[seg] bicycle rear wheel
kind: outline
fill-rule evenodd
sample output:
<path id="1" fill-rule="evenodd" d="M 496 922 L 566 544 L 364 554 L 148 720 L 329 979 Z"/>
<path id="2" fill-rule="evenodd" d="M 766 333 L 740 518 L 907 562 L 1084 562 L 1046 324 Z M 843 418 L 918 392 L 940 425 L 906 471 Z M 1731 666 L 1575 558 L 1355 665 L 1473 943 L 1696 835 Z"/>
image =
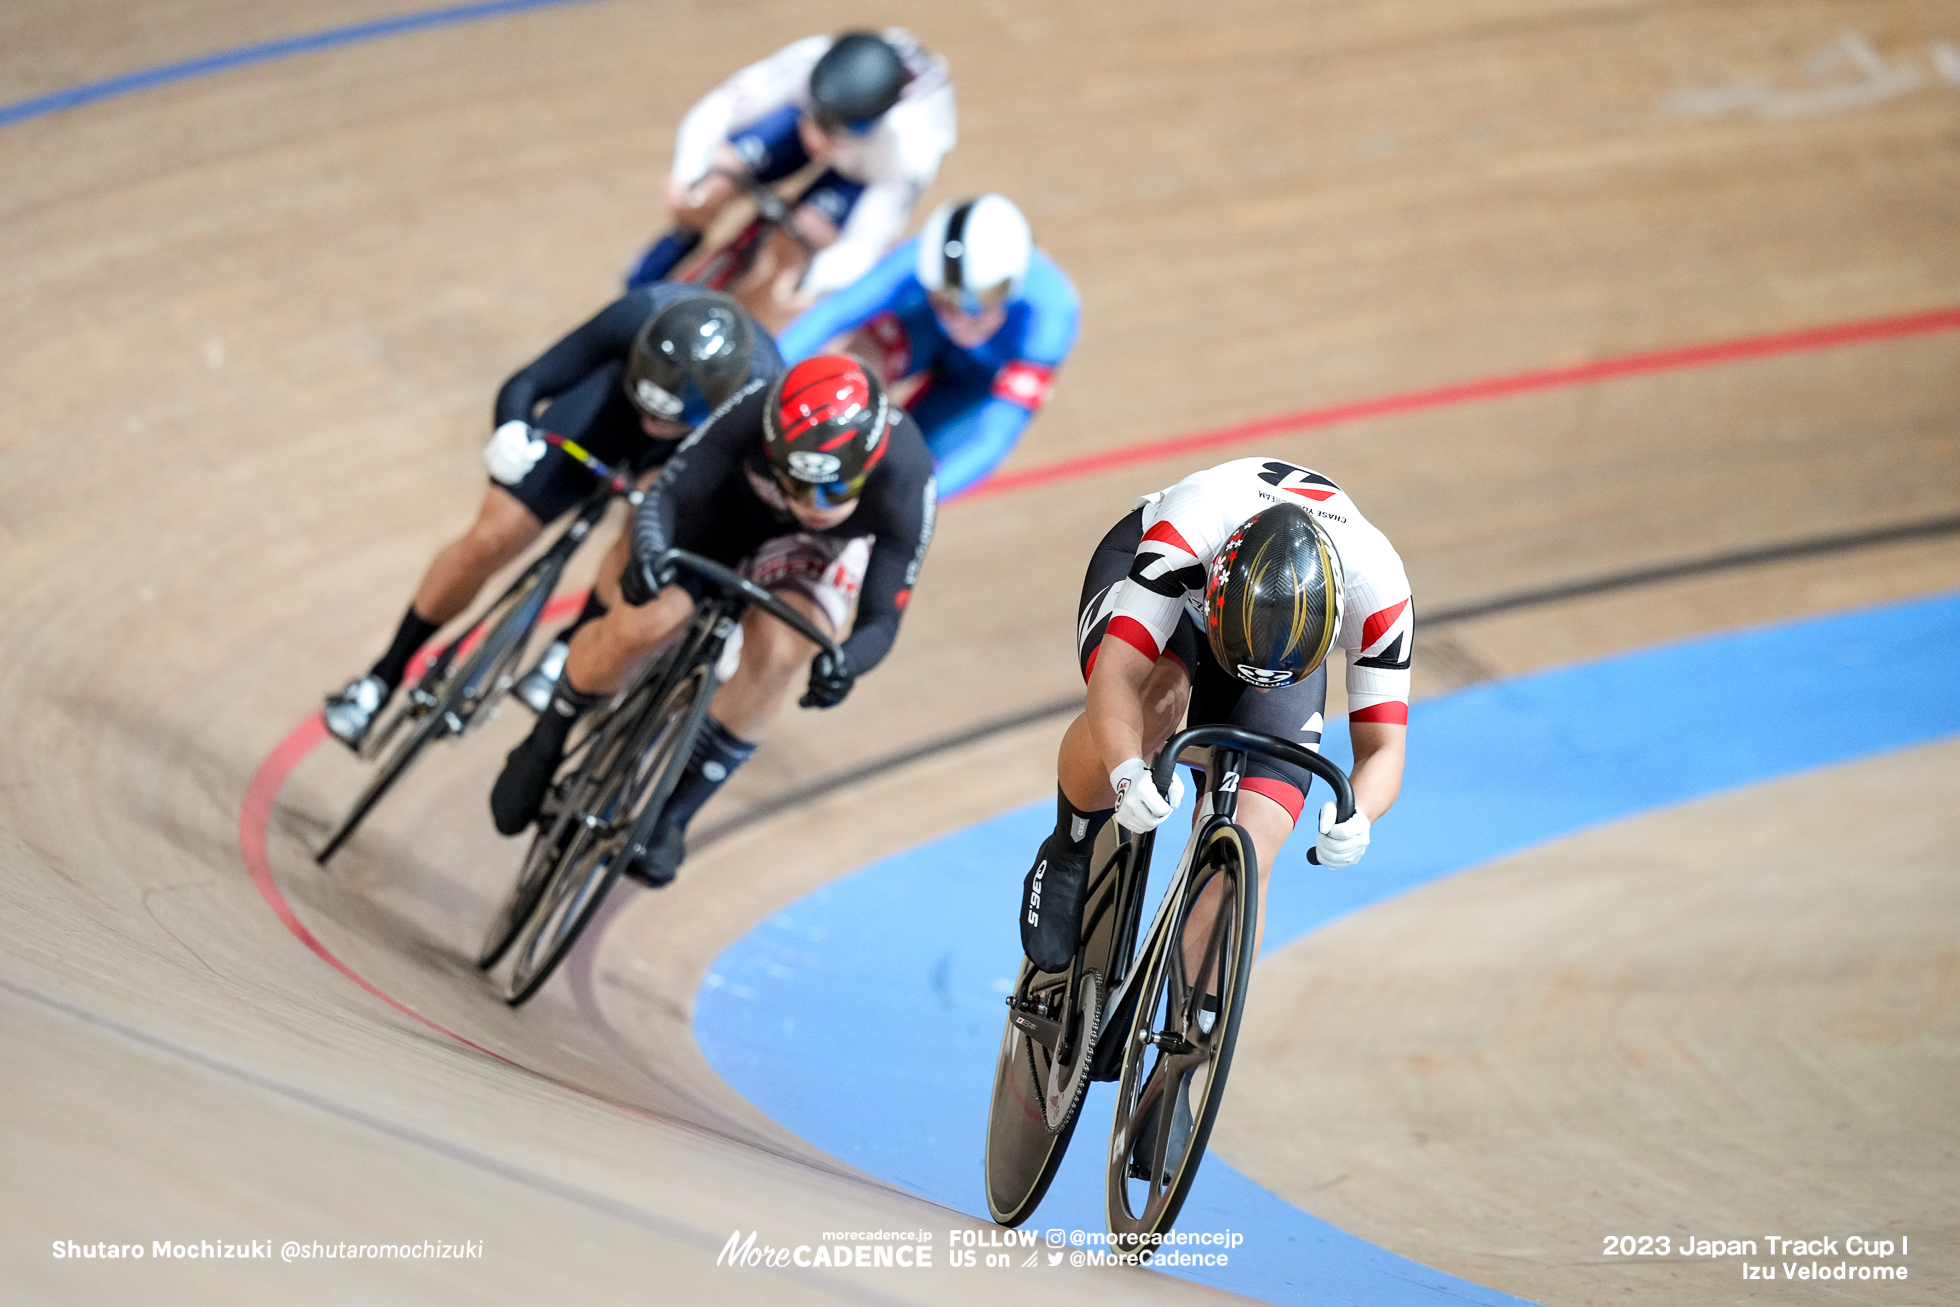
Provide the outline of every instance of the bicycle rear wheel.
<path id="1" fill-rule="evenodd" d="M 996 1222 L 1012 1227 L 1024 1222 L 1039 1205 L 1068 1147 L 1093 1065 L 1106 1015 L 1103 1009 L 1123 917 L 1123 893 L 1137 845 L 1121 841 L 1113 822 L 1097 838 L 1084 911 L 1081 979 L 1071 995 L 1068 974 L 1041 973 L 1024 959 L 1013 994 L 997 1064 L 984 1156 L 985 1177 L 990 1214 Z"/>
<path id="2" fill-rule="evenodd" d="M 620 872 L 620 856 L 648 816 L 663 806 L 683 771 L 711 697 L 709 666 L 697 663 L 676 680 L 608 766 L 597 771 L 587 802 L 561 812 L 560 822 L 570 819 L 579 826 L 562 856 L 558 857 L 515 941 L 515 956 L 506 996 L 509 1005 L 520 1006 L 543 985 L 575 943 Z"/>
<path id="3" fill-rule="evenodd" d="M 1136 1011 L 1126 1036 L 1107 1174 L 1107 1218 L 1114 1246 L 1126 1251 L 1147 1250 L 1174 1222 L 1198 1170 L 1223 1095 L 1253 959 L 1257 914 L 1257 865 L 1250 838 L 1237 826 L 1220 821 L 1204 831 L 1185 897 L 1177 913 L 1155 937 L 1140 980 Z M 1192 960 L 1186 958 L 1186 930 L 1200 901 L 1216 902 L 1217 911 Z M 1214 995 L 1215 1012 L 1204 1000 Z"/>
<path id="4" fill-rule="evenodd" d="M 455 642 L 464 647 L 478 631 L 483 633 L 473 649 L 438 673 L 433 684 L 418 683 L 377 733 L 386 749 L 371 778 L 315 859 L 321 865 L 332 857 L 432 740 L 448 735 L 461 735 L 487 705 L 508 689 L 532 631 L 563 569 L 542 559 Z M 404 726 L 410 727 L 406 735 L 395 738 Z"/>

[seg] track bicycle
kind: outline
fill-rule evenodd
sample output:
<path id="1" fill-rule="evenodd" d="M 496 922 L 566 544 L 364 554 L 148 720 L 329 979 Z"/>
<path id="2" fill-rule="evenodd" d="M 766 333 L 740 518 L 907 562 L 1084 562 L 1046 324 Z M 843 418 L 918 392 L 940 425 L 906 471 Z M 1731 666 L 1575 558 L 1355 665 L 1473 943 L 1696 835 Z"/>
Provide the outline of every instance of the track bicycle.
<path id="1" fill-rule="evenodd" d="M 1195 1178 L 1222 1100 L 1253 962 L 1258 910 L 1258 868 L 1252 839 L 1235 821 L 1240 777 L 1248 754 L 1262 754 L 1307 768 L 1333 787 L 1339 820 L 1353 815 L 1354 801 L 1348 778 L 1337 765 L 1290 741 L 1226 724 L 1191 728 L 1169 739 L 1151 769 L 1160 794 L 1167 792 L 1184 751 L 1211 746 L 1198 820 L 1141 945 L 1137 936 L 1156 832 L 1133 834 L 1108 821 L 1094 844 L 1078 949 L 1066 973 L 1047 973 L 1022 960 L 998 1057 L 984 1159 L 988 1204 L 993 1220 L 1011 1227 L 1026 1221 L 1043 1198 L 1066 1152 L 1089 1081 L 1116 1080 L 1119 1088 L 1106 1176 L 1107 1221 L 1114 1249 L 1145 1252 L 1172 1226 Z M 1195 907 L 1207 900 L 1216 911 L 1203 938 L 1185 935 Z"/>
<path id="2" fill-rule="evenodd" d="M 806 262 L 815 256 L 816 249 L 791 221 L 799 196 L 786 198 L 770 186 L 747 174 L 717 170 L 710 175 L 725 178 L 743 189 L 756 211 L 729 241 L 685 259 L 675 270 L 671 280 L 696 284 L 711 290 L 726 290 L 747 275 L 775 232 L 783 232 L 802 249 Z"/>
<path id="3" fill-rule="evenodd" d="M 683 550 L 668 550 L 653 567 L 683 566 L 711 584 L 678 636 L 594 720 L 561 767 L 518 877 L 486 935 L 477 962 L 488 971 L 508 952 L 514 953 L 505 996 L 511 1006 L 521 1005 L 539 989 L 565 957 L 624 868 L 647 853 L 660 816 L 689 759 L 715 693 L 739 666 L 742 618 L 751 606 L 758 607 L 838 659 L 838 644 L 801 613 L 733 569 Z"/>
<path id="4" fill-rule="evenodd" d="M 540 436 L 578 460 L 602 481 L 547 549 L 535 559 L 468 626 L 436 653 L 411 688 L 377 725 L 359 749 L 361 759 L 378 762 L 371 778 L 314 860 L 323 866 L 354 833 L 366 816 L 432 741 L 461 736 L 493 715 L 497 703 L 521 675 L 518 670 L 531 637 L 573 554 L 590 534 L 617 495 L 637 504 L 639 496 L 628 473 L 604 463 L 575 442 L 548 431 Z"/>

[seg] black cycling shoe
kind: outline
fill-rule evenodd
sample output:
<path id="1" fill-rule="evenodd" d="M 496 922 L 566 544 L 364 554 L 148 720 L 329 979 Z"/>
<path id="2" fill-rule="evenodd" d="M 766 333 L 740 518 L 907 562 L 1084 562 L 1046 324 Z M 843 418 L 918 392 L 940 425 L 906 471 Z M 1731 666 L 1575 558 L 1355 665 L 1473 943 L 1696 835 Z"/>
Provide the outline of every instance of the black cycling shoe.
<path id="1" fill-rule="evenodd" d="M 656 831 L 645 854 L 641 858 L 629 860 L 622 870 L 625 875 L 649 888 L 661 888 L 672 883 L 685 856 L 685 828 L 678 825 L 663 824 Z"/>
<path id="2" fill-rule="evenodd" d="M 494 785 L 490 798 L 490 806 L 495 826 L 500 834 L 510 836 L 520 834 L 537 819 L 559 759 L 541 757 L 531 749 L 528 739 L 512 750 Z"/>
<path id="3" fill-rule="evenodd" d="M 1040 847 L 1035 864 L 1025 879 L 1020 909 L 1021 936 L 1027 959 L 1043 972 L 1056 973 L 1067 971 L 1077 951 L 1091 858 L 1087 849 L 1077 852 L 1051 832 Z"/>

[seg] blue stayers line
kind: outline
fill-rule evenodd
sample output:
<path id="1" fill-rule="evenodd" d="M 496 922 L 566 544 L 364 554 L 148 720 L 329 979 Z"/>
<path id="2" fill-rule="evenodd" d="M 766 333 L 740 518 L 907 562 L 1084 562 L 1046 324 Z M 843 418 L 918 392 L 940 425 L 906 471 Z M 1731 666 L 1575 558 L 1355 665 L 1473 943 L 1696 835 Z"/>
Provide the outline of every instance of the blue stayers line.
<path id="1" fill-rule="evenodd" d="M 1272 949 L 1381 900 L 1522 849 L 1670 805 L 1960 733 L 1960 592 L 1923 600 L 1725 634 L 1476 688 L 1414 706 L 1404 793 L 1364 862 L 1347 872 L 1310 869 L 1288 851 L 1268 892 L 1266 946 Z M 824 1150 L 908 1190 L 985 1218 L 980 1162 L 993 1069 L 1019 945 L 1013 910 L 1032 852 L 1053 821 L 1052 801 L 1031 805 L 884 861 L 809 895 L 759 925 L 720 956 L 696 1000 L 695 1036 L 715 1071 L 772 1118 Z M 1272 1301 L 1394 1306 L 1517 1301 L 1385 1252 L 1298 1210 L 1211 1156 L 1200 1171 L 1178 1228 L 1244 1233 L 1226 1268 L 1190 1272 L 1188 1277 Z M 1113 1086 L 1093 1085 L 1067 1158 L 1030 1226 L 1044 1232 L 1103 1229 L 1103 1159 L 1113 1106 Z M 1345 731 L 1328 733 L 1328 753 L 1347 765 Z"/>
<path id="2" fill-rule="evenodd" d="M 216 53 L 81 85 L 0 106 L 0 128 L 87 104 L 231 69 L 430 28 L 469 22 L 537 9 L 590 2 L 586 0 L 491 0 L 479 3 L 398 16 Z"/>

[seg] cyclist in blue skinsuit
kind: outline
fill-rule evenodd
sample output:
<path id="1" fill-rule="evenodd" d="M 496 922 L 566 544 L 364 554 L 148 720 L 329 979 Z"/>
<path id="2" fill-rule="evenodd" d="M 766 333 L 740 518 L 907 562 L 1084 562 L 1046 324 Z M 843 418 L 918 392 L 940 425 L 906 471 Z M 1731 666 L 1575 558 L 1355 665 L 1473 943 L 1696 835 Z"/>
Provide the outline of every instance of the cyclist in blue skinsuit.
<path id="1" fill-rule="evenodd" d="M 936 463 L 940 499 L 953 497 L 985 478 L 1014 447 L 1027 423 L 1047 399 L 1053 376 L 1076 340 L 1080 310 L 1075 288 L 1054 262 L 1032 245 L 1026 220 L 1010 200 L 992 194 L 944 205 L 933 213 L 920 236 L 897 247 L 864 277 L 807 311 L 782 333 L 778 344 L 791 364 L 821 352 L 830 340 L 855 333 L 848 347 L 870 360 L 889 382 L 916 375 L 923 381 L 905 406 L 919 423 Z"/>

